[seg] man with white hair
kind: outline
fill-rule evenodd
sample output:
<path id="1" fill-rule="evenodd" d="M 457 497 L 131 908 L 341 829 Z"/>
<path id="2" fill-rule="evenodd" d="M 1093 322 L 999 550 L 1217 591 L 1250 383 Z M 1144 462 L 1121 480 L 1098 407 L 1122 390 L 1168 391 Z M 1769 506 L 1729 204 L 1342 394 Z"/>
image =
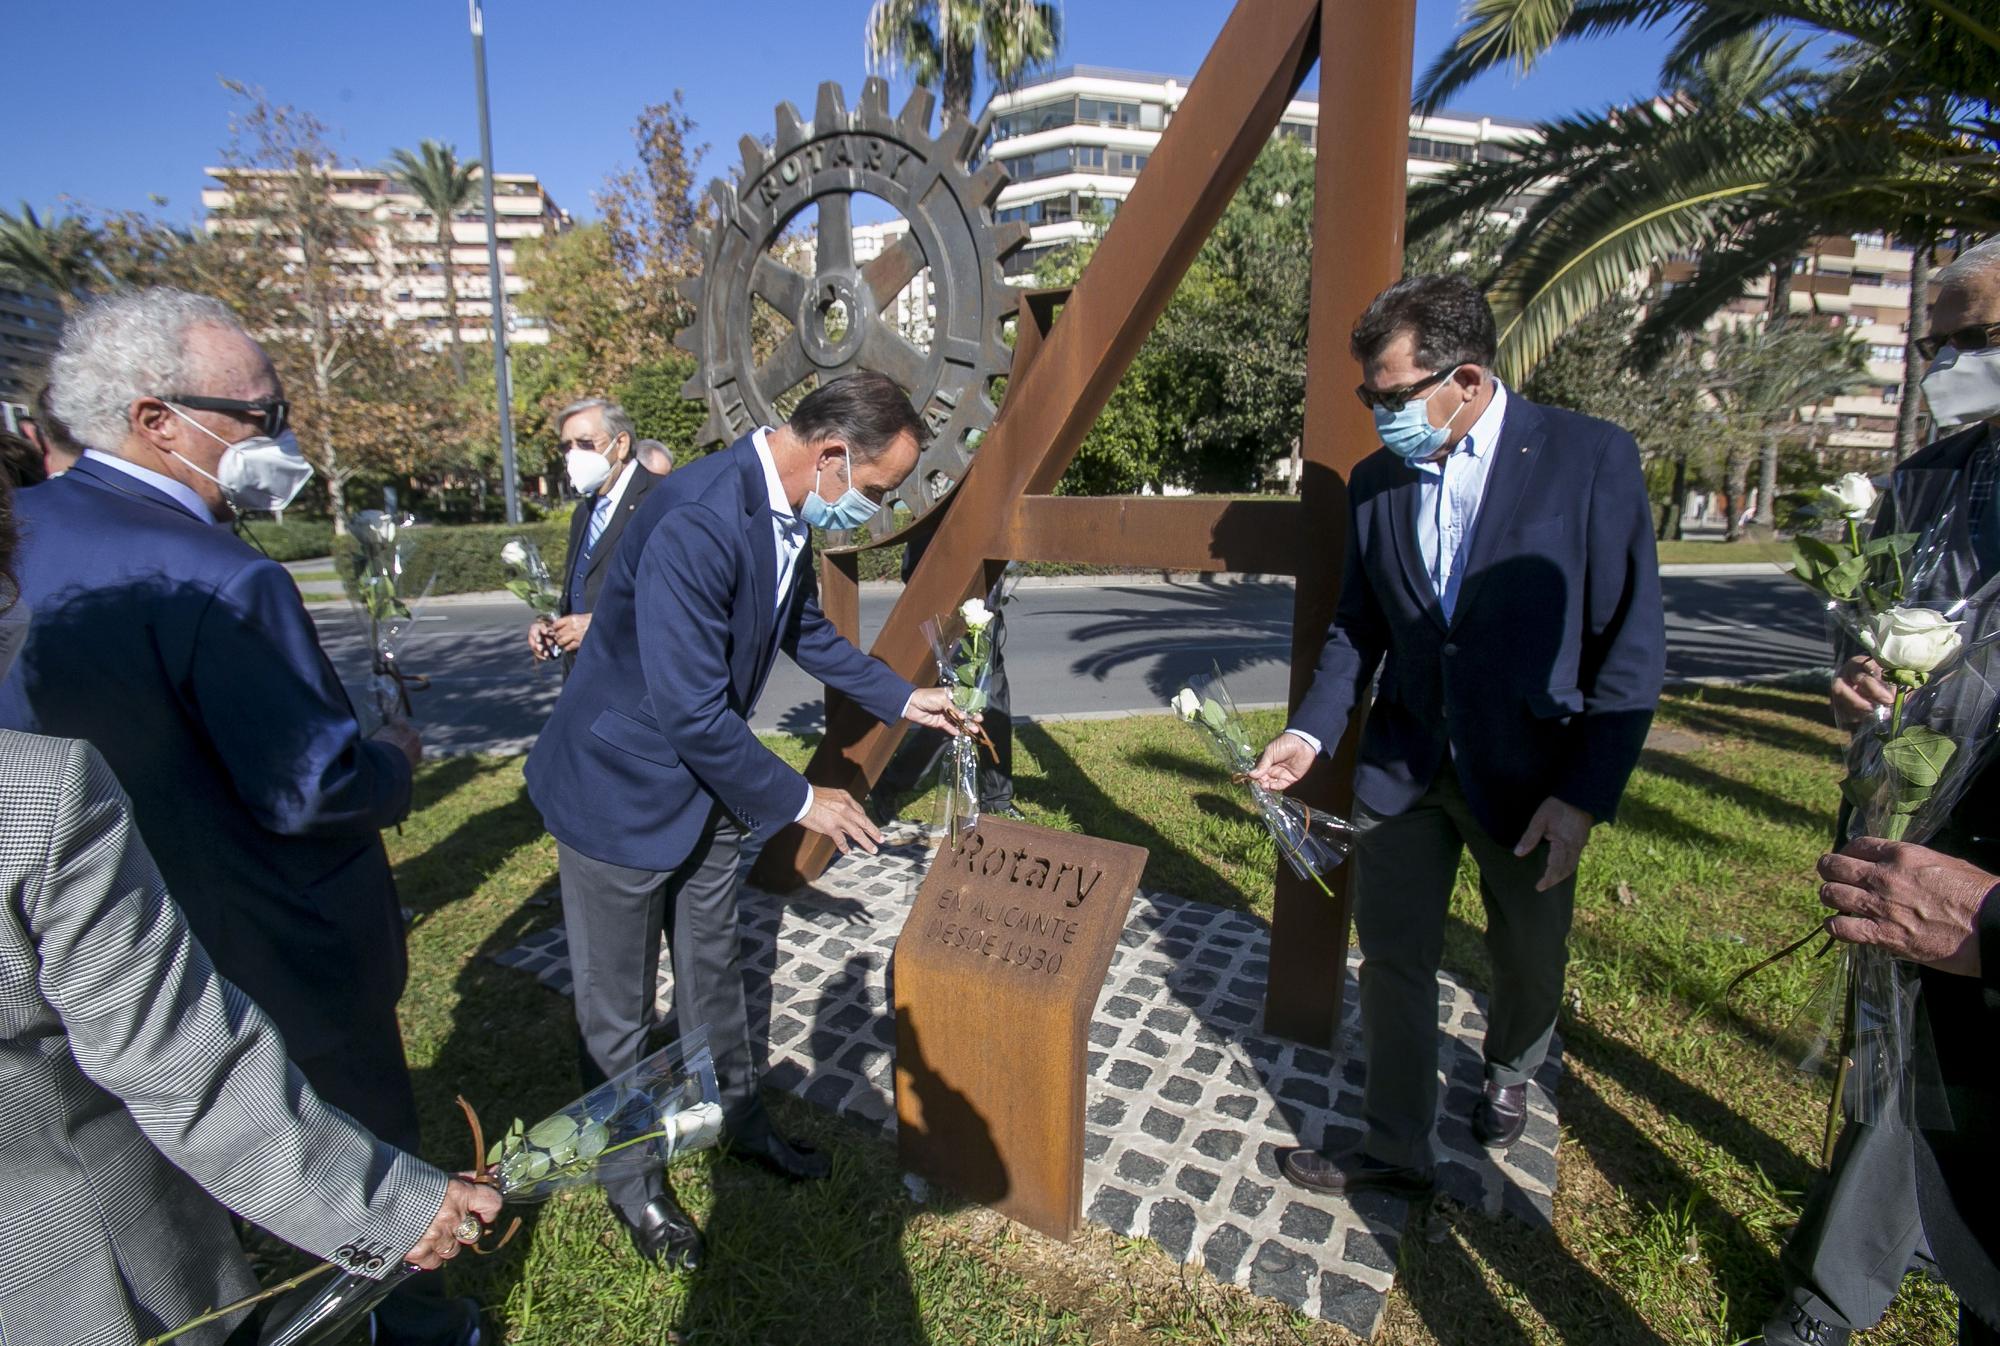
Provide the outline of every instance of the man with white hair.
<path id="1" fill-rule="evenodd" d="M 289 574 L 220 524 L 289 504 L 312 473 L 286 428 L 290 412 L 272 362 L 222 303 L 178 290 L 149 289 L 99 300 L 70 319 L 51 369 L 53 409 L 87 450 L 73 470 L 17 496 L 23 544 L 15 563 L 21 599 L 32 613 L 26 645 L 0 689 L 0 727 L 90 741 L 113 768 L 163 876 L 219 971 L 250 995 L 279 1026 L 292 1058 L 321 1096 L 399 1148 L 419 1150 L 417 1112 L 395 1012 L 407 972 L 401 913 L 379 831 L 406 816 L 420 742 L 407 725 L 364 736 Z M 419 1277 L 378 1312 L 378 1342 L 456 1343 L 477 1340 L 477 1305 L 444 1299 L 435 1277 Z"/>
<path id="2" fill-rule="evenodd" d="M 1970 967 L 1925 965 L 1920 1009 L 1928 1022 L 1919 1044 L 1934 1044 L 1934 1059 L 1918 1062 L 1916 1131 L 1894 1114 L 1877 1124 L 1849 1123 L 1840 1137 L 1831 1172 L 1809 1192 L 1798 1226 L 1781 1257 L 1788 1288 L 1763 1337 L 1775 1346 L 1837 1346 L 1874 1324 L 1896 1296 L 1906 1270 L 1926 1247 L 1962 1299 L 1961 1341 L 2000 1341 L 2000 1277 L 1992 1258 L 1999 1235 L 1993 1204 L 1981 1197 L 2000 1100 L 1987 1064 L 2000 1016 L 2000 970 L 1978 958 L 1982 943 L 2000 944 L 2000 769 L 1988 768 L 1928 847 L 1860 840 L 1820 863 L 1836 936 L 1887 945 L 1899 956 L 1926 963 L 1921 951 L 1892 945 L 1914 909 L 1954 948 L 1970 947 Z M 2000 239 L 1967 249 L 1938 275 L 1929 335 L 1918 342 L 1930 365 L 1922 386 L 1933 420 L 1948 433 L 1897 468 L 1876 528 L 1894 532 L 1897 519 L 1942 520 L 1953 535 L 1933 596 L 1946 599 L 1971 595 L 2000 571 Z M 1830 692 L 1835 718 L 1851 728 L 1894 700 L 1879 666 L 1863 653 L 1844 661 Z M 1926 1106 L 1942 1100 L 1950 1116 Z"/>

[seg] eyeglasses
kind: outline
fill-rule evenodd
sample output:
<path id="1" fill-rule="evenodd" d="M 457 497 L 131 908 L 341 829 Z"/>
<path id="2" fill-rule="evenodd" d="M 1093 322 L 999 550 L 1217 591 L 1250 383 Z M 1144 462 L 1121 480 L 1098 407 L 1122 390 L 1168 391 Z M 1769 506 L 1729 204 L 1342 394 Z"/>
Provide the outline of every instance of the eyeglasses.
<path id="1" fill-rule="evenodd" d="M 1455 367 L 1446 369 L 1404 387 L 1380 391 L 1371 390 L 1365 385 L 1358 385 L 1355 391 L 1362 404 L 1372 410 L 1378 408 L 1391 412 L 1399 412 L 1418 394 L 1437 385 L 1455 372 Z"/>
<path id="2" fill-rule="evenodd" d="M 574 439 L 558 441 L 557 447 L 559 452 L 567 453 L 571 451 L 601 452 L 609 445 L 609 441 L 602 447 L 593 437 L 578 437 Z"/>
<path id="3" fill-rule="evenodd" d="M 1960 351 L 1977 351 L 2000 345 L 2000 322 L 1971 325 L 1951 333 L 1934 333 L 1916 341 L 1916 349 L 1927 360 L 1935 359 L 1944 346 L 1949 345 Z"/>
<path id="4" fill-rule="evenodd" d="M 274 439 L 283 433 L 289 422 L 289 403 L 283 399 L 270 399 L 253 401 L 211 397 L 177 395 L 162 399 L 189 409 L 258 416 L 262 420 L 264 433 Z"/>

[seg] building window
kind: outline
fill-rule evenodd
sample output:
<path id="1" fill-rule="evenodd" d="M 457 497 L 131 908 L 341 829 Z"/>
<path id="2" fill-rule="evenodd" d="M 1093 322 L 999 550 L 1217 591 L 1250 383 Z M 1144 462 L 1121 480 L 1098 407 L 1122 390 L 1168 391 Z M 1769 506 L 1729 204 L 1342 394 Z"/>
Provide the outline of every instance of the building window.
<path id="1" fill-rule="evenodd" d="M 1882 401 L 1887 404 L 1896 404 L 1900 403 L 1901 389 L 1900 385 L 1889 385 L 1882 388 Z"/>
<path id="2" fill-rule="evenodd" d="M 1078 146 L 1074 153 L 1074 166 L 1080 169 L 1104 169 L 1106 160 L 1106 149 L 1100 146 Z"/>
<path id="3" fill-rule="evenodd" d="M 1900 362 L 1904 359 L 1905 349 L 1903 345 L 1869 344 L 1869 359 L 1880 362 Z"/>
<path id="4" fill-rule="evenodd" d="M 1438 140 L 1432 138 L 1411 136 L 1408 145 L 1409 157 L 1434 161 L 1459 162 L 1471 162 L 1476 156 L 1476 147 L 1471 144 Z"/>
<path id="5" fill-rule="evenodd" d="M 1143 153 L 1119 152 L 1116 157 L 1115 171 L 1121 174 L 1129 174 L 1135 176 L 1143 170 L 1147 163 L 1149 156 Z"/>
<path id="6" fill-rule="evenodd" d="M 1315 126 L 1289 122 L 1281 122 L 1277 132 L 1279 137 L 1295 140 L 1309 148 L 1314 144 Z"/>
<path id="7" fill-rule="evenodd" d="M 1859 285 L 1871 285 L 1880 286 L 1885 282 L 1883 272 L 1856 270 L 1851 273 L 1852 283 Z"/>
<path id="8" fill-rule="evenodd" d="M 1018 109 L 996 118 L 989 139 L 990 143 L 1049 129 L 1073 124 L 1077 120 L 1076 99 L 1065 99 Z"/>
<path id="9" fill-rule="evenodd" d="M 1080 98 L 1077 105 L 1076 122 L 1088 124 L 1092 123 L 1113 126 L 1131 126 L 1137 121 L 1139 105 L 1134 103 L 1085 98 Z"/>

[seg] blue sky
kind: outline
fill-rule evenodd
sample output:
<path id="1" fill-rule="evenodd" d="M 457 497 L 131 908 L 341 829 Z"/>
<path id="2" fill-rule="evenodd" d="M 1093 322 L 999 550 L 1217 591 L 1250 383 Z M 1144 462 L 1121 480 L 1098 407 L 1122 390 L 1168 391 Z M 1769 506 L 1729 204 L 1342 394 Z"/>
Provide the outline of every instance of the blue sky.
<path id="1" fill-rule="evenodd" d="M 0 141 L 0 203 L 54 207 L 65 197 L 97 209 L 151 208 L 154 194 L 168 199 L 160 214 L 183 224 L 197 215 L 203 165 L 216 162 L 234 99 L 216 83 L 224 75 L 255 85 L 331 124 L 343 155 L 370 164 L 427 136 L 454 142 L 468 158 L 478 150 L 465 0 L 212 0 L 164 5 L 157 0 L 6 0 L 8 126 Z M 775 102 L 789 97 L 809 117 L 818 82 L 838 78 L 853 96 L 866 72 L 861 39 L 865 0 L 487 0 L 488 62 L 498 168 L 539 173 L 562 206 L 588 217 L 591 193 L 609 172 L 632 159 L 630 128 L 637 109 L 680 88 L 711 152 L 704 176 L 727 170 L 742 133 L 769 134 Z M 1067 36 L 1062 61 L 1192 75 L 1232 7 L 1228 0 L 1066 0 Z M 1558 53 L 1524 81 L 1495 73 L 1453 101 L 1464 108 L 1527 120 L 1649 92 L 1662 42 L 1641 32 Z M 1415 66 L 1427 65 L 1452 34 L 1459 0 L 1420 0 Z"/>

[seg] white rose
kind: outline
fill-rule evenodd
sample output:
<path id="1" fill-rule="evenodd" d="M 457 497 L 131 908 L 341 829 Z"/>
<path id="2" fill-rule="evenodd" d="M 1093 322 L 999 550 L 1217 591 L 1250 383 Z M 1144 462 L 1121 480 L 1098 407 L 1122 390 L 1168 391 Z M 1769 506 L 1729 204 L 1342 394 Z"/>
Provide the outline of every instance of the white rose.
<path id="1" fill-rule="evenodd" d="M 514 539 L 507 542 L 500 551 L 501 558 L 505 564 L 525 569 L 528 563 L 527 549 L 521 539 Z"/>
<path id="2" fill-rule="evenodd" d="M 1190 688 L 1183 688 L 1177 694 L 1169 705 L 1180 718 L 1192 722 L 1201 711 L 1201 700 Z"/>
<path id="3" fill-rule="evenodd" d="M 1878 494 L 1868 478 L 1861 473 L 1847 473 L 1834 482 L 1820 488 L 1820 502 L 1845 518 L 1858 520 L 1866 516 L 1873 507 Z"/>
<path id="4" fill-rule="evenodd" d="M 1964 623 L 1946 620 L 1941 614 L 1927 609 L 1900 607 L 1888 610 L 1873 618 L 1866 633 L 1866 640 L 1876 658 L 1888 669 L 1927 675 L 1947 661 L 1958 651 L 1962 641 L 1957 629 Z"/>
<path id="5" fill-rule="evenodd" d="M 966 601 L 961 607 L 960 614 L 969 630 L 976 631 L 982 629 L 992 621 L 993 614 L 982 599 L 976 597 Z"/>

